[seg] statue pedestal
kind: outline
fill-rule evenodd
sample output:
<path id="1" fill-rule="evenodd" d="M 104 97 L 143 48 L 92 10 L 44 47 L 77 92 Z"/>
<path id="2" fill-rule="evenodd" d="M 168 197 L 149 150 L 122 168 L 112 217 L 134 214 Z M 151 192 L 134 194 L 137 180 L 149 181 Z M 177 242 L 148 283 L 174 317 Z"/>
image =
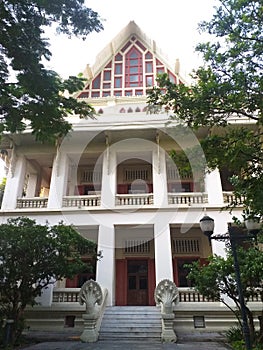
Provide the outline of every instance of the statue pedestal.
<path id="1" fill-rule="evenodd" d="M 173 304 L 178 301 L 179 293 L 178 289 L 175 284 L 175 283 L 167 279 L 163 279 L 165 280 L 160 281 L 155 290 L 155 296 L 154 294 L 156 304 L 161 306 L 162 327 L 162 331 L 161 336 L 163 342 L 177 342 L 177 337 L 174 330 L 174 320 L 175 316 L 173 312 Z"/>
<path id="2" fill-rule="evenodd" d="M 82 317 L 84 321 L 84 329 L 80 337 L 80 340 L 83 342 L 91 342 L 89 343 L 95 342 L 98 340 L 98 336 L 99 336 L 96 328 L 97 318 L 98 320 L 98 315 L 96 314 L 83 314 Z"/>
<path id="3" fill-rule="evenodd" d="M 163 342 L 175 342 L 177 341 L 177 337 L 174 331 L 174 323 L 173 325 L 174 319 L 174 315 L 173 313 L 167 314 L 162 313 L 162 332 L 161 337 Z"/>
<path id="4" fill-rule="evenodd" d="M 97 342 L 99 334 L 97 327 L 97 321 L 99 317 L 99 312 L 95 305 L 101 305 L 103 298 L 102 290 L 99 284 L 92 280 L 88 280 L 82 285 L 79 295 L 79 302 L 81 305 L 86 304 L 86 313 L 82 315 L 84 322 L 84 329 L 79 339 L 83 342 Z"/>

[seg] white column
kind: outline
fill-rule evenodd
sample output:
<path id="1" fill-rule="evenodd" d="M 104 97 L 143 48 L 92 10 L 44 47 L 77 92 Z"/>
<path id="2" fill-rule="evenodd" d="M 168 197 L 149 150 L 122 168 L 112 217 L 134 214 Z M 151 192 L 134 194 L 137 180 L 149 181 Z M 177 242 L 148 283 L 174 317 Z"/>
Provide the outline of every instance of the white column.
<path id="1" fill-rule="evenodd" d="M 101 259 L 97 261 L 96 277 L 96 281 L 99 283 L 102 288 L 107 288 L 108 292 L 107 305 L 111 306 L 115 304 L 115 237 L 114 226 L 106 226 L 100 225 L 99 229 L 98 238 L 98 252 L 101 251 L 102 257 Z"/>
<path id="2" fill-rule="evenodd" d="M 170 229 L 169 224 L 165 224 L 162 222 L 158 222 L 154 224 L 154 234 L 155 254 L 155 258 L 156 280 L 156 286 L 162 279 L 168 279 L 173 281 L 172 251 L 171 246 Z"/>
<path id="3" fill-rule="evenodd" d="M 24 156 L 19 156 L 17 157 L 14 155 L 11 161 L 10 167 L 7 178 L 4 194 L 2 204 L 2 210 L 9 209 L 14 209 L 16 208 L 17 198 L 22 196 L 23 189 L 25 177 L 26 165 L 26 161 Z"/>
<path id="4" fill-rule="evenodd" d="M 49 307 L 51 307 L 53 299 L 53 295 L 54 285 L 55 284 L 51 283 L 45 288 L 43 290 L 42 288 L 41 295 L 34 300 L 42 306 Z"/>
<path id="5" fill-rule="evenodd" d="M 53 163 L 52 174 L 51 178 L 49 195 L 48 202 L 48 208 L 61 208 L 62 206 L 62 201 L 63 197 L 66 193 L 66 189 L 68 176 L 68 158 L 67 154 L 58 151 Z"/>
<path id="6" fill-rule="evenodd" d="M 159 207 L 163 207 L 163 206 L 167 207 L 168 203 L 167 182 L 166 163 L 165 152 L 162 148 L 157 145 L 152 154 L 152 158 L 153 180 L 153 185 L 154 205 L 155 205 Z"/>
<path id="7" fill-rule="evenodd" d="M 208 173 L 206 173 L 205 179 L 205 183 L 206 191 L 208 195 L 208 203 L 211 204 L 217 205 L 218 204 L 222 205 L 223 203 L 223 196 L 221 179 L 219 170 L 217 169 L 216 169 Z"/>
<path id="8" fill-rule="evenodd" d="M 77 166 L 74 164 L 69 164 L 69 171 L 67 189 L 67 193 L 64 195 L 74 196 L 75 194 L 75 189 L 78 182 L 77 181 Z"/>
<path id="9" fill-rule="evenodd" d="M 37 174 L 30 173 L 32 174 L 29 174 L 28 180 L 26 193 L 26 197 L 30 198 L 35 197 L 36 190 L 38 178 Z"/>
<path id="10" fill-rule="evenodd" d="M 115 207 L 116 184 L 117 172 L 117 166 L 116 161 L 117 163 L 116 151 L 111 148 L 107 148 L 104 153 L 103 156 L 102 177 L 101 196 L 101 206 L 106 208 L 111 209 Z"/>

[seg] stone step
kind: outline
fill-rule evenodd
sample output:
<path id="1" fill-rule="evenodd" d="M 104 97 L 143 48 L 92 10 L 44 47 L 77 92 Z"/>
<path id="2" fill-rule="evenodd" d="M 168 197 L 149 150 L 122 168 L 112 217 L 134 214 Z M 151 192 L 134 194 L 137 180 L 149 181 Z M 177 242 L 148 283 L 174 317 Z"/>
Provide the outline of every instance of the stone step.
<path id="1" fill-rule="evenodd" d="M 110 319 L 104 319 L 102 323 L 102 326 L 105 327 L 110 327 L 114 326 L 123 327 L 132 326 L 136 325 L 136 327 L 146 327 L 144 326 L 151 327 L 158 327 L 160 326 L 160 322 L 159 320 L 153 321 L 150 322 L 149 319 L 146 323 L 144 319 L 134 319 L 126 320 L 128 319 L 122 320 L 118 319 L 114 319 L 108 318 Z"/>
<path id="2" fill-rule="evenodd" d="M 161 318 L 159 318 L 139 317 L 134 315 L 130 316 L 131 315 L 127 315 L 126 317 L 116 315 L 108 316 L 110 315 L 106 315 L 103 317 L 103 321 L 107 322 L 112 321 L 118 323 L 126 322 L 130 322 L 135 323 L 135 322 L 156 324 L 160 323 Z"/>
<path id="3" fill-rule="evenodd" d="M 146 341 L 144 340 L 160 341 L 161 329 L 161 317 L 159 309 L 155 307 L 107 307 L 103 316 L 99 339 L 102 340 L 115 340 L 113 341 L 122 340 L 141 340 Z"/>
<path id="4" fill-rule="evenodd" d="M 103 332 L 99 334 L 99 340 L 106 340 L 110 341 L 115 340 L 122 340 L 120 341 L 127 340 L 149 340 L 161 342 L 161 338 L 160 333 L 151 333 L 147 332 L 145 333 L 141 332 L 136 334 L 137 333 L 105 333 Z"/>
<path id="5" fill-rule="evenodd" d="M 151 325 L 133 324 L 128 324 L 128 323 L 124 325 L 119 324 L 115 324 L 111 325 L 105 324 L 101 326 L 101 330 L 104 331 L 110 331 L 115 330 L 118 332 L 124 332 L 125 330 L 129 330 L 137 332 L 140 331 L 146 331 L 157 332 L 161 331 L 161 325 Z"/>

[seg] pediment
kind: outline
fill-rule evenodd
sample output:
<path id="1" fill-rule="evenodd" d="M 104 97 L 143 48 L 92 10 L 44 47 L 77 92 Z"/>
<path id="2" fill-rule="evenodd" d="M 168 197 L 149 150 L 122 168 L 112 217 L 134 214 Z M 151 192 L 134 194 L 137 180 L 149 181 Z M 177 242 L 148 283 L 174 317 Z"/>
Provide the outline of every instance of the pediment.
<path id="1" fill-rule="evenodd" d="M 101 99 L 139 97 L 146 96 L 147 90 L 153 87 L 156 83 L 156 78 L 158 74 L 167 73 L 171 81 L 177 84 L 185 83 L 179 72 L 179 66 L 178 61 L 173 67 L 168 63 L 167 58 L 156 45 L 155 41 L 149 38 L 133 20 L 126 27 L 122 29 L 116 37 L 97 55 L 95 63 L 92 67 L 87 66 L 84 75 L 87 79 L 87 83 L 82 91 L 77 94 L 77 97 L 83 99 Z"/>

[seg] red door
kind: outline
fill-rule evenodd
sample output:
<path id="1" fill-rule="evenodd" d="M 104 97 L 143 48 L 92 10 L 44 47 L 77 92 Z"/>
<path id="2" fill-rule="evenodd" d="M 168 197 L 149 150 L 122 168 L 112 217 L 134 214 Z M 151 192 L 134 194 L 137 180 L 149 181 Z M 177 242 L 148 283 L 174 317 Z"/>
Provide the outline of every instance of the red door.
<path id="1" fill-rule="evenodd" d="M 127 288 L 127 305 L 148 305 L 148 260 L 129 260 L 127 266 L 127 281 L 128 279 Z"/>
<path id="2" fill-rule="evenodd" d="M 154 292 L 156 283 L 155 276 L 155 266 L 154 259 L 116 259 L 116 306 L 135 305 L 155 305 L 154 296 Z"/>

